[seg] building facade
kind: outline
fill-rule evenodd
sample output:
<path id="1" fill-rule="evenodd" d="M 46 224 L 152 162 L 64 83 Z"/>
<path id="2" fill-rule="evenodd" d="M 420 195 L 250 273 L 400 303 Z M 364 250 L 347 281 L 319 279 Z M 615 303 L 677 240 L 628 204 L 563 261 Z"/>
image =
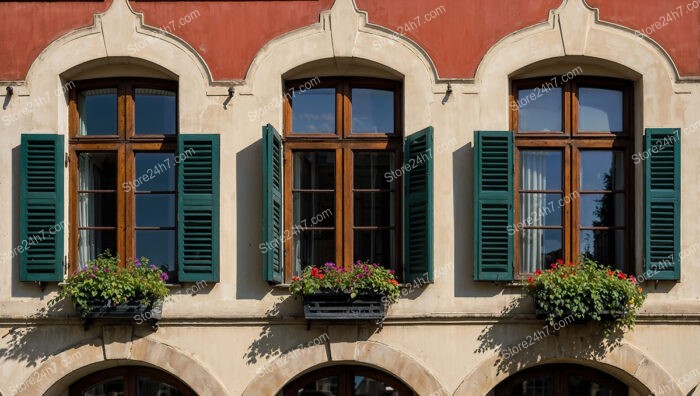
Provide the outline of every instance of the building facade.
<path id="1" fill-rule="evenodd" d="M 550 0 L 537 2 L 312 0 L 308 1 L 107 1 L 6 2 L 0 73 L 3 98 L 0 167 L 0 274 L 0 394 L 5 395 L 507 395 L 694 395 L 700 379 L 700 363 L 696 343 L 700 333 L 700 271 L 695 264 L 700 233 L 693 190 L 700 128 L 700 4 L 697 0 L 651 1 Z M 581 253 L 638 277 L 647 296 L 635 328 L 621 335 L 606 336 L 595 323 L 544 325 L 520 285 L 556 259 L 575 260 Z M 65 278 L 108 249 L 124 257 L 148 256 L 169 273 L 171 293 L 156 331 L 146 324 L 148 316 L 119 321 L 97 321 L 86 328 L 68 303 L 50 304 Z M 367 258 L 394 269 L 404 286 L 383 323 L 305 321 L 300 301 L 289 296 L 288 284 L 306 265 L 350 262 Z"/>

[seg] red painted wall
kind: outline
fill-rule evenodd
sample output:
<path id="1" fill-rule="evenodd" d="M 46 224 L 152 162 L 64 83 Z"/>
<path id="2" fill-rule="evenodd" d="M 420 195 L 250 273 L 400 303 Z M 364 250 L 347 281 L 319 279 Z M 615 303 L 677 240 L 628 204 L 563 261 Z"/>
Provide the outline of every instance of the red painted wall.
<path id="1" fill-rule="evenodd" d="M 369 12 L 370 22 L 388 27 L 413 39 L 427 51 L 435 63 L 442 78 L 470 78 L 488 49 L 504 36 L 518 29 L 547 20 L 549 9 L 558 7 L 562 0 L 513 0 L 507 1 L 471 0 L 356 0 L 358 7 Z M 300 0 L 296 1 L 187 1 L 170 2 L 132 1 L 135 11 L 144 12 L 146 24 L 167 28 L 191 44 L 203 57 L 217 80 L 242 79 L 255 55 L 266 42 L 283 33 L 317 22 L 321 11 L 332 7 L 333 0 Z M 0 7 L 6 17 L 0 25 L 0 80 L 23 80 L 31 64 L 41 51 L 55 39 L 75 29 L 92 24 L 92 15 L 107 9 L 112 0 L 100 2 L 1 2 Z M 624 25 L 636 29 L 653 28 L 649 36 L 657 41 L 670 53 L 682 75 L 700 76 L 700 0 L 588 0 L 591 5 L 600 9 L 601 19 Z M 684 10 L 682 15 L 668 14 L 680 7 Z M 655 21 L 666 26 L 654 27 Z M 181 24 L 179 18 L 190 18 Z"/>

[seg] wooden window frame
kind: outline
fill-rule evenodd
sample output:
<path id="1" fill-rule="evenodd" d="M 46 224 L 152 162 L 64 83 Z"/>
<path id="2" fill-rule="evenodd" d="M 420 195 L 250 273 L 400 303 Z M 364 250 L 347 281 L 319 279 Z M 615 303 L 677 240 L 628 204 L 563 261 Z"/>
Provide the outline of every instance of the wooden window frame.
<path id="1" fill-rule="evenodd" d="M 349 267 L 353 261 L 354 239 L 353 192 L 353 151 L 390 151 L 394 153 L 394 166 L 397 170 L 402 164 L 403 131 L 402 114 L 402 95 L 401 82 L 396 81 L 364 78 L 321 78 L 321 82 L 312 88 L 336 87 L 336 132 L 317 134 L 292 132 L 292 111 L 293 91 L 309 81 L 308 79 L 288 81 L 285 85 L 283 138 L 284 144 L 283 156 L 284 170 L 284 222 L 286 231 L 293 228 L 293 211 L 292 186 L 294 164 L 293 159 L 293 151 L 335 151 L 335 206 L 333 214 L 335 219 L 335 261 Z M 351 133 L 352 100 L 350 96 L 352 88 L 374 88 L 394 91 L 394 133 Z M 394 253 L 395 263 L 389 263 L 398 275 L 402 272 L 402 185 L 399 179 L 394 190 L 396 235 Z M 293 238 L 285 238 L 284 250 L 285 280 L 291 280 L 294 274 L 293 255 Z"/>
<path id="2" fill-rule="evenodd" d="M 634 141 L 633 82 L 614 78 L 579 76 L 562 84 L 562 131 L 540 132 L 518 131 L 518 106 L 510 106 L 510 126 L 514 133 L 514 220 L 516 224 L 520 222 L 520 150 L 525 149 L 557 149 L 562 151 L 562 198 L 569 196 L 574 192 L 585 193 L 580 190 L 580 154 L 582 150 L 618 150 L 623 152 L 625 187 L 625 262 L 620 264 L 623 271 L 633 270 L 635 261 L 634 194 L 634 170 L 631 164 L 631 157 Z M 619 90 L 623 92 L 623 131 L 617 132 L 578 132 L 578 92 L 580 87 L 589 87 Z M 579 257 L 580 245 L 580 196 L 562 207 L 562 255 L 565 262 L 574 261 Z M 556 77 L 539 77 L 512 81 L 509 103 L 518 103 L 518 90 L 536 87 L 547 87 Z M 515 227 L 514 268 L 515 279 L 523 280 L 530 274 L 521 271 L 520 242 L 520 228 Z"/>
<path id="3" fill-rule="evenodd" d="M 78 269 L 78 183 L 79 179 L 78 156 L 80 152 L 117 152 L 117 173 L 116 200 L 117 204 L 116 231 L 116 254 L 123 258 L 135 257 L 136 244 L 135 239 L 135 191 L 121 187 L 127 182 L 136 179 L 135 157 L 138 152 L 149 152 L 176 153 L 179 130 L 178 103 L 178 83 L 174 81 L 143 78 L 112 78 L 77 81 L 69 93 L 69 230 L 69 269 L 72 273 Z M 176 93 L 176 128 L 174 135 L 135 135 L 135 111 L 134 94 L 136 88 L 149 88 L 169 90 Z M 78 92 L 98 88 L 117 88 L 117 98 L 118 131 L 117 135 L 79 135 L 80 115 L 78 111 Z M 175 277 L 177 268 L 168 274 Z"/>
<path id="4" fill-rule="evenodd" d="M 124 384 L 124 393 L 127 395 L 137 395 L 137 380 L 140 378 L 149 378 L 166 384 L 176 389 L 185 396 L 195 396 L 196 394 L 191 388 L 182 381 L 160 370 L 153 368 L 137 366 L 110 368 L 93 373 L 77 381 L 69 387 L 69 396 L 82 396 L 85 391 L 91 387 L 110 380 L 119 378 L 123 378 Z"/>

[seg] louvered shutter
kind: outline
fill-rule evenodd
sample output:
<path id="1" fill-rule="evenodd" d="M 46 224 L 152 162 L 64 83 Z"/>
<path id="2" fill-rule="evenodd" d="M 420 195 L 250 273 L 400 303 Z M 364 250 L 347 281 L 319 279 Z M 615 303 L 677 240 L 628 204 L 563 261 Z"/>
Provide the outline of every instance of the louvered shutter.
<path id="1" fill-rule="evenodd" d="M 19 234 L 20 242 L 13 250 L 13 255 L 19 255 L 20 281 L 63 281 L 64 225 L 64 141 L 63 135 L 39 134 L 22 134 L 21 139 L 20 170 L 20 230 Z"/>
<path id="2" fill-rule="evenodd" d="M 474 280 L 509 281 L 513 279 L 514 237 L 508 233 L 508 226 L 513 224 L 513 134 L 509 131 L 475 131 L 474 158 Z"/>
<path id="3" fill-rule="evenodd" d="M 178 165 L 178 280 L 184 282 L 210 281 L 219 282 L 219 215 L 220 139 L 218 134 L 180 134 L 178 138 L 178 153 L 181 159 Z"/>
<path id="4" fill-rule="evenodd" d="M 404 252 L 404 282 L 408 283 L 418 279 L 423 279 L 428 282 L 433 281 L 433 155 L 433 127 L 428 127 L 407 137 L 404 146 Z"/>
<path id="5" fill-rule="evenodd" d="M 645 241 L 644 266 L 646 279 L 669 280 L 680 280 L 680 274 L 680 176 L 680 151 L 681 147 L 680 136 L 680 129 L 651 128 L 646 130 L 645 141 L 645 153 L 650 156 L 644 161 L 645 179 Z"/>
<path id="6" fill-rule="evenodd" d="M 280 134 L 268 123 L 263 129 L 263 162 L 262 170 L 263 224 L 262 229 L 263 235 L 260 247 L 263 257 L 263 279 L 272 283 L 280 283 L 284 281 L 283 252 L 283 211 L 282 174 L 283 170 L 282 157 L 282 140 Z"/>

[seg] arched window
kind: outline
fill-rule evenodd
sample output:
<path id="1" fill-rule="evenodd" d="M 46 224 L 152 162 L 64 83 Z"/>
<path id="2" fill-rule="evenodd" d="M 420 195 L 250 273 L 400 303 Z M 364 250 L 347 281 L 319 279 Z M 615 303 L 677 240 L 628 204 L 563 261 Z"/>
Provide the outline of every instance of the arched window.
<path id="1" fill-rule="evenodd" d="M 545 269 L 556 260 L 572 261 L 583 255 L 609 266 L 627 271 L 633 262 L 633 218 L 630 214 L 634 207 L 632 151 L 633 147 L 633 86 L 630 81 L 608 78 L 568 75 L 514 80 L 511 93 L 511 124 L 515 140 L 515 227 L 508 232 L 515 235 L 515 273 L 523 277 L 536 271 Z"/>
<path id="2" fill-rule="evenodd" d="M 413 396 L 414 392 L 401 381 L 388 374 L 368 367 L 360 366 L 338 365 L 317 370 L 304 375 L 288 384 L 277 396 Z"/>
<path id="3" fill-rule="evenodd" d="M 524 370 L 506 379 L 495 388 L 495 396 L 626 396 L 628 392 L 627 388 L 623 383 L 611 376 L 591 368 L 570 364 L 552 364 L 539 366 Z"/>
<path id="4" fill-rule="evenodd" d="M 92 374 L 74 383 L 70 388 L 70 396 L 196 396 L 195 392 L 180 380 L 162 371 L 152 368 L 131 366 L 104 370 Z"/>

